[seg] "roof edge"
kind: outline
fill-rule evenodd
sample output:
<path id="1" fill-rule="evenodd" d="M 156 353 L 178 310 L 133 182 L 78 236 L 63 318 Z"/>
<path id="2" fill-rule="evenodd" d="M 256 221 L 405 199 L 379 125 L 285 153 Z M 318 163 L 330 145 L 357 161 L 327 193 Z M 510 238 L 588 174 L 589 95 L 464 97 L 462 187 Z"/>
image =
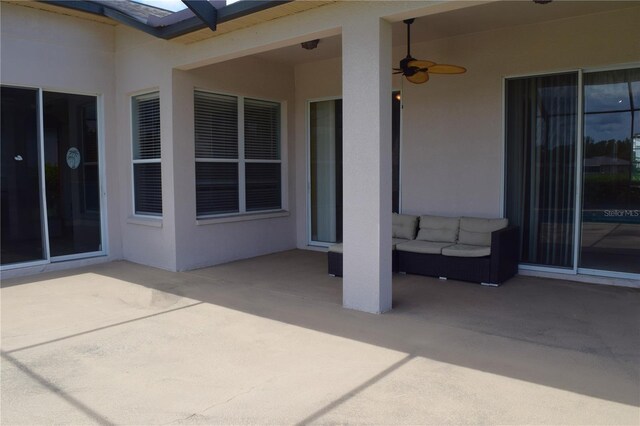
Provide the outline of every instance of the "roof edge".
<path id="1" fill-rule="evenodd" d="M 146 24 L 123 12 L 107 5 L 87 0 L 37 0 L 43 3 L 106 17 L 159 38 L 168 40 L 209 27 L 189 9 L 173 13 L 164 17 L 148 19 Z M 243 0 L 217 8 L 217 23 L 226 22 L 288 3 L 294 0 Z M 221 4 L 216 1 L 210 1 L 214 7 Z"/>

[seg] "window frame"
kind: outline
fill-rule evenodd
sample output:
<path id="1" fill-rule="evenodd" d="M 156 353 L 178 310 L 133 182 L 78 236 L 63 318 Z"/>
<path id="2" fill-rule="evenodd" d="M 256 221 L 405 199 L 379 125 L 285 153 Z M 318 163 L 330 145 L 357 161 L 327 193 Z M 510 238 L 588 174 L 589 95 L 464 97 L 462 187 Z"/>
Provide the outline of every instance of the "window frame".
<path id="1" fill-rule="evenodd" d="M 130 127 L 131 145 L 130 143 L 131 153 L 131 211 L 132 217 L 148 220 L 161 221 L 163 217 L 164 211 L 159 214 L 152 214 L 138 213 L 136 210 L 136 196 L 135 167 L 136 164 L 146 164 L 159 163 L 161 171 L 160 174 L 161 183 L 160 190 L 161 204 L 163 199 L 162 188 L 162 141 L 161 118 L 162 113 L 161 108 L 161 99 L 159 89 L 155 88 L 134 93 L 129 96 L 129 113 Z M 159 102 L 160 138 L 160 154 L 158 158 L 146 159 L 135 159 L 135 148 L 136 140 L 134 114 L 134 102 L 138 99 L 152 99 L 157 98 Z"/>
<path id="2" fill-rule="evenodd" d="M 286 101 L 253 96 L 242 95 L 220 91 L 199 88 L 195 87 L 193 91 L 194 125 L 193 133 L 194 141 L 194 187 L 196 187 L 195 170 L 196 163 L 232 163 L 238 165 L 238 212 L 198 214 L 196 209 L 196 220 L 198 224 L 216 223 L 220 219 L 228 218 L 232 221 L 241 220 L 244 216 L 248 219 L 274 217 L 279 217 L 288 214 L 287 179 L 287 159 L 286 118 L 287 112 Z M 228 96 L 236 98 L 237 114 L 237 139 L 238 153 L 237 158 L 215 158 L 197 157 L 195 151 L 195 98 L 196 92 L 220 96 Z M 280 109 L 279 130 L 279 160 L 245 159 L 245 99 L 268 102 L 278 104 Z M 248 211 L 246 207 L 246 164 L 280 164 L 280 208 Z M 197 203 L 197 191 L 194 203 Z"/>

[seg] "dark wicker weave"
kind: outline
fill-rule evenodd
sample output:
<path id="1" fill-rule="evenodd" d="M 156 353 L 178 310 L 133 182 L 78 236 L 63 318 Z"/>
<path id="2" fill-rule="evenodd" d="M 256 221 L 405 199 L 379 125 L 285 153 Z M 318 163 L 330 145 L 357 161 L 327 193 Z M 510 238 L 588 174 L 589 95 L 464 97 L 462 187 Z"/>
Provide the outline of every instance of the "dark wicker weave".
<path id="1" fill-rule="evenodd" d="M 426 254 L 398 251 L 398 268 L 400 272 L 445 278 L 450 279 L 482 283 L 492 285 L 499 285 L 517 273 L 518 267 L 518 241 L 519 235 L 517 226 L 511 226 L 491 233 L 491 255 L 484 257 L 458 257 L 430 254 Z"/>

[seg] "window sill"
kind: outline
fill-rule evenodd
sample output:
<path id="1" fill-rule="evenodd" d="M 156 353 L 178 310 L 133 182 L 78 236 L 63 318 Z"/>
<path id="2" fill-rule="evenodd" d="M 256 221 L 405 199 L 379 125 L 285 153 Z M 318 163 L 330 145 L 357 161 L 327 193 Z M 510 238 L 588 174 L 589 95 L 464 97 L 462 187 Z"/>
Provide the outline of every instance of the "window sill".
<path id="1" fill-rule="evenodd" d="M 258 220 L 285 217 L 290 215 L 289 211 L 283 210 L 278 211 L 259 213 L 255 213 L 237 214 L 204 218 L 196 219 L 196 225 L 198 226 L 215 224 L 236 222 Z"/>
<path id="2" fill-rule="evenodd" d="M 153 227 L 158 228 L 162 228 L 163 222 L 161 218 L 143 217 L 135 216 L 131 216 L 127 218 L 127 223 L 130 224 Z"/>

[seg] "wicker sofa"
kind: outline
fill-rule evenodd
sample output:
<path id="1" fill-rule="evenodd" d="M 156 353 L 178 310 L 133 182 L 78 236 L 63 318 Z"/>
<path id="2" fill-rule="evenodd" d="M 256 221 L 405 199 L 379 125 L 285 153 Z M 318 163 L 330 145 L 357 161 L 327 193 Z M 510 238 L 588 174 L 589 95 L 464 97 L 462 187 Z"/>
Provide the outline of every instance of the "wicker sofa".
<path id="1" fill-rule="evenodd" d="M 518 227 L 508 225 L 507 219 L 490 219 L 466 217 L 449 217 L 425 215 L 419 217 L 415 216 L 393 214 L 393 236 L 392 251 L 393 271 L 397 272 L 433 276 L 441 278 L 475 282 L 493 286 L 499 285 L 517 273 L 518 257 Z M 330 275 L 342 276 L 342 243 L 330 247 L 328 254 L 328 270 Z"/>
<path id="2" fill-rule="evenodd" d="M 418 216 L 402 215 L 394 213 L 392 220 L 392 272 L 398 272 L 398 262 L 396 248 L 398 244 L 408 242 L 414 239 L 416 235 L 418 220 Z M 328 274 L 334 276 L 343 276 L 343 243 L 331 245 L 328 251 Z"/>

